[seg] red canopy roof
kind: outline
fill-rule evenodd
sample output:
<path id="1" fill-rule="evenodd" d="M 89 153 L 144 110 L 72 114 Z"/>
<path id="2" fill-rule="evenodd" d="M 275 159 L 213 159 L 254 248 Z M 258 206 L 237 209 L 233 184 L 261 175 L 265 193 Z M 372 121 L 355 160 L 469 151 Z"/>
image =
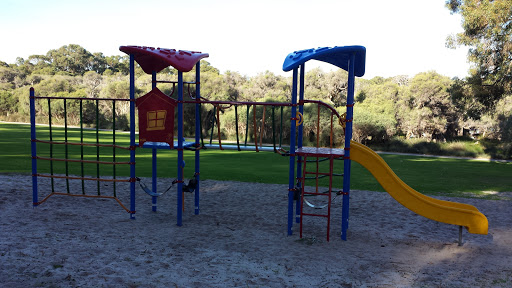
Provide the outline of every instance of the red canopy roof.
<path id="1" fill-rule="evenodd" d="M 187 72 L 193 69 L 196 63 L 203 58 L 209 57 L 209 54 L 200 52 L 181 50 L 170 49 L 141 46 L 122 46 L 118 49 L 127 54 L 133 54 L 136 62 L 140 65 L 144 72 L 150 74 L 154 71 L 158 72 L 169 66 L 172 66 L 182 72 Z"/>

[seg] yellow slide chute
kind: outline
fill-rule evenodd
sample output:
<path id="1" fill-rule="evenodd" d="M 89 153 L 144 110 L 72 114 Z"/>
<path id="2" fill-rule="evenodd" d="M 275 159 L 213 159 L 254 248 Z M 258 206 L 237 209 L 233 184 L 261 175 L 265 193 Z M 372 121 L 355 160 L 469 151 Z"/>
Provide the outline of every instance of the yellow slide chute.
<path id="1" fill-rule="evenodd" d="M 477 208 L 471 205 L 460 203 L 441 200 L 426 196 L 416 191 L 402 181 L 391 169 L 379 155 L 369 148 L 357 142 L 351 141 L 350 159 L 360 164 L 368 170 L 391 196 L 401 204 L 415 213 L 435 221 L 466 227 L 470 233 L 479 234 L 488 234 L 488 220 Z"/>

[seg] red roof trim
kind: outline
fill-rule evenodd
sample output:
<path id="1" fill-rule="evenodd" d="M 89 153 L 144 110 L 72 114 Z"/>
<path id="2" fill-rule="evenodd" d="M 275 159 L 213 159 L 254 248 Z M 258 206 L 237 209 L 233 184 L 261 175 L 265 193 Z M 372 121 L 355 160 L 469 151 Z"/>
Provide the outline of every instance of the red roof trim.
<path id="1" fill-rule="evenodd" d="M 134 55 L 135 60 L 141 67 L 145 73 L 152 74 L 153 71 L 158 72 L 169 66 L 173 67 L 179 71 L 184 72 L 190 72 L 201 59 L 209 57 L 210 54 L 193 51 L 170 49 L 141 46 L 122 46 L 118 49 L 123 52 L 130 55 L 130 54 Z"/>

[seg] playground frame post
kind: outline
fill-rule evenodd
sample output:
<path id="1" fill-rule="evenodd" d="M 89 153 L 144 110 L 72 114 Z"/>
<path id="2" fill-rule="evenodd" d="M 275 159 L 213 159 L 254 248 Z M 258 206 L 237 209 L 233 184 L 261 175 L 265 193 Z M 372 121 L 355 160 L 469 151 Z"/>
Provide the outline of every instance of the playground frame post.
<path id="1" fill-rule="evenodd" d="M 351 169 L 350 150 L 350 143 L 352 138 L 353 118 L 354 94 L 354 83 L 355 74 L 354 70 L 355 66 L 355 53 L 351 53 L 348 65 L 348 82 L 346 112 L 347 114 L 346 119 L 345 142 L 344 170 L 343 185 L 342 214 L 341 235 L 341 239 L 345 241 L 347 240 L 347 231 L 349 223 L 349 208 L 350 186 Z"/>
<path id="2" fill-rule="evenodd" d="M 130 219 L 135 219 L 135 176 L 135 141 L 135 71 L 135 64 L 134 55 L 130 53 L 130 163 L 131 161 L 130 168 Z"/>
<path id="3" fill-rule="evenodd" d="M 195 105 L 195 168 L 194 179 L 196 180 L 195 195 L 195 215 L 198 215 L 200 211 L 199 204 L 200 196 L 199 192 L 200 186 L 200 146 L 201 124 L 201 117 L 200 112 L 201 114 L 200 105 L 201 98 L 200 89 L 200 61 L 195 64 L 196 72 L 196 92 L 195 99 L 197 103 Z"/>
<path id="4" fill-rule="evenodd" d="M 289 158 L 290 156 L 289 165 L 289 174 L 288 209 L 288 235 L 292 235 L 293 215 L 293 206 L 295 186 L 295 149 L 296 127 L 296 123 L 294 119 L 296 116 L 297 92 L 298 68 L 293 68 L 292 93 L 291 120 L 290 141 L 290 145 Z"/>
<path id="5" fill-rule="evenodd" d="M 178 123 L 178 146 L 177 150 L 178 154 L 177 168 L 178 172 L 177 189 L 177 226 L 182 226 L 183 199 L 183 170 L 184 166 L 183 151 L 183 98 L 183 72 L 178 70 L 178 117 L 177 115 Z"/>
<path id="6" fill-rule="evenodd" d="M 152 192 L 156 194 L 157 192 L 157 149 L 153 144 L 152 151 Z M 156 88 L 157 86 L 157 72 L 153 70 L 152 75 L 152 89 Z M 157 201 L 158 197 L 156 196 L 152 196 L 152 211 L 155 212 L 157 211 Z"/>
<path id="7" fill-rule="evenodd" d="M 33 206 L 36 207 L 38 202 L 38 195 L 37 166 L 37 162 L 36 155 L 37 157 L 36 138 L 35 113 L 35 94 L 34 89 L 32 86 L 30 89 L 30 100 L 29 98 L 30 106 L 30 111 L 31 133 L 31 151 L 32 161 L 31 159 L 32 165 L 32 177 L 33 199 Z"/>
<path id="8" fill-rule="evenodd" d="M 305 85 L 304 81 L 305 75 L 305 63 L 300 65 L 299 93 L 299 112 L 303 118 L 304 112 L 304 103 L 303 105 L 304 97 L 304 89 Z M 303 127 L 304 129 L 303 123 L 300 123 L 298 131 L 298 142 L 297 146 L 299 149 L 303 147 Z M 296 223 L 300 223 L 302 201 L 296 200 Z M 302 172 L 302 156 L 298 156 L 297 163 L 297 178 L 302 177 L 303 173 Z M 302 179 L 302 181 L 298 181 L 299 185 L 296 188 L 300 190 L 303 185 L 305 185 L 305 179 Z M 294 117 L 296 116 L 291 116 Z"/>

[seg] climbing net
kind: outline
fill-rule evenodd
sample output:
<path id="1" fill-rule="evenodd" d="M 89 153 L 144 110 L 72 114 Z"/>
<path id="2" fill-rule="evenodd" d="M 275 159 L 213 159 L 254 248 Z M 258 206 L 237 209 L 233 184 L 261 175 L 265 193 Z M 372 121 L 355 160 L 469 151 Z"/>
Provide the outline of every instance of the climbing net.
<path id="1" fill-rule="evenodd" d="M 30 101 L 31 111 L 31 136 L 33 169 L 32 173 L 33 179 L 34 206 L 38 206 L 48 200 L 52 195 L 62 195 L 80 197 L 114 199 L 126 211 L 131 214 L 135 213 L 134 209 L 128 209 L 118 197 L 117 186 L 121 182 L 129 183 L 135 181 L 130 177 L 118 175 L 126 174 L 127 168 L 117 169 L 118 166 L 127 166 L 134 167 L 135 163 L 131 155 L 136 147 L 117 141 L 116 120 L 123 118 L 115 111 L 128 106 L 130 99 L 65 97 L 35 96 L 35 91 L 31 89 Z M 100 122 L 108 120 L 102 118 L 99 111 L 102 105 L 110 105 L 112 130 L 100 130 Z M 42 185 L 37 185 L 38 177 L 49 178 L 49 193 L 39 202 L 39 189 Z M 37 133 L 35 119 L 43 120 L 46 115 L 48 127 L 39 127 Z M 70 188 L 70 181 L 80 181 L 81 193 Z M 96 182 L 96 191 L 92 192 L 86 189 L 86 181 Z M 54 124 L 56 119 L 63 122 L 63 126 Z M 104 187 L 109 185 L 113 188 L 106 192 Z M 85 128 L 87 124 L 91 124 L 94 128 Z M 113 175 L 108 177 L 102 175 Z"/>

